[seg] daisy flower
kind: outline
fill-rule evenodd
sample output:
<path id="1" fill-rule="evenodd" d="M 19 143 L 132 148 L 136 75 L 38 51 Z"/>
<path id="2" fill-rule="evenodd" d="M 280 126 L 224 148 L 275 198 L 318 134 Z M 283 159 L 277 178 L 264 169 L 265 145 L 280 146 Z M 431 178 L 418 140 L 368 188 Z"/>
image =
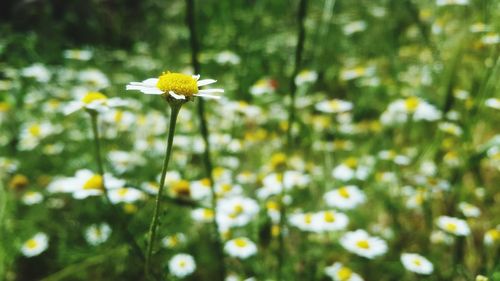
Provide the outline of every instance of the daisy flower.
<path id="1" fill-rule="evenodd" d="M 163 246 L 167 248 L 173 248 L 178 246 L 181 244 L 182 244 L 187 241 L 187 240 L 186 236 L 182 233 L 176 233 L 170 236 L 165 236 L 161 241 Z"/>
<path id="2" fill-rule="evenodd" d="M 353 104 L 351 102 L 345 101 L 338 99 L 334 99 L 332 100 L 319 102 L 315 107 L 317 110 L 326 113 L 337 113 L 349 111 L 353 108 Z"/>
<path id="3" fill-rule="evenodd" d="M 335 262 L 334 264 L 325 268 L 325 271 L 326 275 L 333 279 L 335 281 L 363 281 L 363 280 L 359 275 L 355 273 L 348 267 L 339 262 Z"/>
<path id="4" fill-rule="evenodd" d="M 320 225 L 320 229 L 324 231 L 336 231 L 345 229 L 349 221 L 347 216 L 344 214 L 339 212 L 331 211 L 323 211 L 315 214 L 314 216 L 317 217 L 317 221 L 318 221 Z"/>
<path id="5" fill-rule="evenodd" d="M 24 256 L 29 257 L 37 256 L 38 255 L 45 251 L 48 247 L 49 238 L 48 237 L 45 233 L 40 232 L 35 235 L 24 243 L 21 248 L 21 251 Z"/>
<path id="6" fill-rule="evenodd" d="M 500 241 L 500 225 L 495 229 L 491 229 L 487 231 L 484 235 L 484 243 L 489 246 L 493 245 L 498 242 Z"/>
<path id="7" fill-rule="evenodd" d="M 245 259 L 253 255 L 257 252 L 257 248 L 255 244 L 250 240 L 247 238 L 243 237 L 239 237 L 226 242 L 224 249 L 230 256 Z"/>
<path id="8" fill-rule="evenodd" d="M 377 256 L 382 255 L 386 253 L 388 249 L 387 243 L 380 238 L 369 235 L 366 231 L 362 230 L 355 230 L 357 231 L 347 232 L 340 240 L 340 244 L 346 249 L 351 252 L 355 254 L 369 259 L 373 259 Z"/>
<path id="9" fill-rule="evenodd" d="M 224 89 L 200 89 L 198 88 L 215 83 L 217 80 L 207 79 L 199 80 L 200 75 L 189 75 L 180 73 L 164 72 L 157 78 L 150 78 L 140 82 L 132 82 L 126 86 L 126 90 L 138 90 L 145 94 L 156 95 L 162 95 L 168 98 L 172 98 L 175 100 L 183 100 L 190 101 L 194 96 L 209 98 L 219 98 L 221 97 L 212 95 L 212 93 L 223 93 Z"/>
<path id="10" fill-rule="evenodd" d="M 460 204 L 459 202 L 459 208 L 463 214 L 467 217 L 473 217 L 475 218 L 480 216 L 481 212 L 479 208 L 469 203 L 465 202 L 461 202 Z"/>
<path id="11" fill-rule="evenodd" d="M 328 206 L 334 207 L 346 210 L 352 209 L 360 204 L 364 203 L 366 199 L 364 194 L 358 187 L 353 185 L 348 185 L 350 186 L 345 186 L 325 193 L 323 197 L 326 202 Z"/>
<path id="12" fill-rule="evenodd" d="M 466 221 L 457 218 L 446 216 L 440 216 L 437 221 L 437 223 L 438 227 L 447 232 L 451 234 L 453 234 L 457 236 L 466 236 L 470 233 L 470 229 Z"/>
<path id="13" fill-rule="evenodd" d="M 109 197 L 110 201 L 114 204 L 121 203 L 132 203 L 136 201 L 144 198 L 145 196 L 144 192 L 134 188 L 120 187 L 122 188 L 117 188 L 109 190 Z"/>
<path id="14" fill-rule="evenodd" d="M 185 277 L 191 274 L 195 271 L 196 267 L 196 265 L 194 259 L 191 255 L 185 254 L 177 254 L 170 259 L 169 264 L 169 269 L 170 273 L 176 277 L 181 278 Z"/>
<path id="15" fill-rule="evenodd" d="M 405 268 L 410 271 L 420 274 L 427 275 L 432 273 L 433 271 L 433 264 L 423 256 L 413 253 L 403 253 L 401 256 L 401 261 Z"/>
<path id="16" fill-rule="evenodd" d="M 32 191 L 27 191 L 22 197 L 22 202 L 27 205 L 33 205 L 42 202 L 44 197 L 43 196 L 40 192 Z"/>
<path id="17" fill-rule="evenodd" d="M 90 110 L 98 112 L 103 112 L 112 107 L 127 106 L 128 102 L 120 98 L 109 98 L 103 94 L 99 92 L 89 92 L 84 95 L 78 100 L 72 101 L 68 103 L 63 112 L 66 115 L 68 115 L 82 109 Z"/>
<path id="18" fill-rule="evenodd" d="M 317 216 L 316 216 L 312 213 L 294 213 L 296 214 L 291 214 L 289 217 L 289 224 L 298 228 L 303 231 L 308 231 L 317 233 L 321 231 L 321 218 Z"/>
<path id="19" fill-rule="evenodd" d="M 90 245 L 95 246 L 96 246 L 103 243 L 107 241 L 111 234 L 112 230 L 110 226 L 106 223 L 103 223 L 99 224 L 94 224 L 85 229 L 84 235 L 86 240 Z"/>

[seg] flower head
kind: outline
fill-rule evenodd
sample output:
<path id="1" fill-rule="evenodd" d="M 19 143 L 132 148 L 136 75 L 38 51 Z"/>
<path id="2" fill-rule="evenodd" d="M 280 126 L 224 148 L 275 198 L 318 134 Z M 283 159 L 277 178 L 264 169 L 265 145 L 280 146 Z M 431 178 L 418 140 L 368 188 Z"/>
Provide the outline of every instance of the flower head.
<path id="1" fill-rule="evenodd" d="M 355 230 L 357 231 L 348 232 L 340 239 L 340 243 L 343 247 L 349 251 L 361 256 L 371 259 L 377 256 L 382 255 L 386 253 L 388 249 L 387 243 L 383 240 L 377 237 L 368 236 L 370 235 L 366 231 L 362 230 Z"/>
<path id="2" fill-rule="evenodd" d="M 150 78 L 140 82 L 132 82 L 126 86 L 126 90 L 138 90 L 145 94 L 158 95 L 163 95 L 169 100 L 183 100 L 187 101 L 192 100 L 195 96 L 211 98 L 221 98 L 210 94 L 214 93 L 223 93 L 224 89 L 198 89 L 200 87 L 212 84 L 216 82 L 216 80 L 208 79 L 199 80 L 200 76 L 198 75 L 189 75 L 180 73 L 164 72 L 157 78 Z"/>
<path id="3" fill-rule="evenodd" d="M 226 243 L 224 248 L 227 253 L 231 256 L 236 257 L 243 259 L 245 259 L 253 255 L 257 252 L 257 248 L 255 244 L 250 240 L 247 238 L 243 237 L 239 237 L 231 240 Z"/>
<path id="4" fill-rule="evenodd" d="M 428 260 L 424 257 L 420 255 L 412 253 L 403 253 L 401 256 L 401 261 L 403 265 L 407 270 L 420 274 L 425 274 L 423 275 L 431 274 L 433 271 L 433 264 Z"/>
<path id="5" fill-rule="evenodd" d="M 178 254 L 174 256 L 173 256 L 169 262 L 169 269 L 172 274 L 173 275 L 180 278 L 187 276 L 193 273 L 196 268 L 196 265 L 194 260 L 192 256 L 187 254 Z"/>
<path id="6" fill-rule="evenodd" d="M 35 235 L 24 243 L 21 248 L 21 252 L 22 252 L 24 256 L 29 257 L 37 256 L 38 255 L 45 251 L 48 247 L 49 238 L 48 237 L 45 233 L 40 232 Z"/>

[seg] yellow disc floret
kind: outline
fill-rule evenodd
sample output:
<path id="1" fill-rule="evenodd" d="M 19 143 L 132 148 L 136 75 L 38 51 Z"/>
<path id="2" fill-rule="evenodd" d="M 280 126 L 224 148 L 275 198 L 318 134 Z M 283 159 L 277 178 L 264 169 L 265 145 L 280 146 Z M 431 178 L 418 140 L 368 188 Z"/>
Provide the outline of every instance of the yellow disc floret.
<path id="1" fill-rule="evenodd" d="M 103 189 L 103 180 L 102 176 L 98 175 L 94 175 L 88 179 L 85 183 L 83 187 L 83 189 L 89 190 L 90 189 Z"/>
<path id="2" fill-rule="evenodd" d="M 99 92 L 89 92 L 83 97 L 81 101 L 86 104 L 89 104 L 96 101 L 104 101 L 108 98 L 105 95 Z"/>
<path id="3" fill-rule="evenodd" d="M 178 95 L 183 95 L 187 97 L 190 97 L 198 93 L 198 87 L 197 82 L 192 76 L 180 73 L 175 73 L 167 72 L 162 74 L 159 78 L 156 87 L 165 93 L 169 93 L 171 91 Z"/>

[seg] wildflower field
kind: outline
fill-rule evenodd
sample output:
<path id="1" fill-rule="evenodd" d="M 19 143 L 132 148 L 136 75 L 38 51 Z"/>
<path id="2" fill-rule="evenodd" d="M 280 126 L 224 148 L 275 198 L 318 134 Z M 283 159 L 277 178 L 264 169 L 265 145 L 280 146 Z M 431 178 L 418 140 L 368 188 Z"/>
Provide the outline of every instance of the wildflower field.
<path id="1" fill-rule="evenodd" d="M 12 281 L 101 280 L 163 280 L 290 281 L 296 280 L 373 281 L 500 281 L 500 1 L 490 0 L 264 0 L 22 1 L 6 0 L 0 6 L 0 280 Z"/>

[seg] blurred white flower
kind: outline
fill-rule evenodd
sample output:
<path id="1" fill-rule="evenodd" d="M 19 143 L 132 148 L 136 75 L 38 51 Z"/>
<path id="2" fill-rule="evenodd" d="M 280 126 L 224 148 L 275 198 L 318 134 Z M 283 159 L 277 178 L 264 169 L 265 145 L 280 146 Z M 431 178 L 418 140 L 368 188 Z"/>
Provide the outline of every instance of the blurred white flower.
<path id="1" fill-rule="evenodd" d="M 334 264 L 325 268 L 325 274 L 327 275 L 335 281 L 363 281 L 363 277 L 362 279 L 357 273 L 355 273 L 348 267 L 339 262 L 335 262 Z"/>
<path id="2" fill-rule="evenodd" d="M 457 236 L 466 236 L 470 234 L 470 229 L 466 221 L 457 218 L 446 216 L 441 216 L 437 218 L 437 224 L 439 228 L 449 233 L 453 234 Z"/>
<path id="3" fill-rule="evenodd" d="M 401 261 L 404 267 L 408 270 L 419 274 L 426 275 L 431 274 L 433 271 L 433 264 L 423 256 L 413 253 L 403 253 L 401 256 Z"/>
<path id="4" fill-rule="evenodd" d="M 67 59 L 70 59 L 83 61 L 87 61 L 91 59 L 93 55 L 93 52 L 89 50 L 82 49 L 80 50 L 76 49 L 72 49 L 70 50 L 65 50 L 63 53 L 63 57 Z"/>
<path id="5" fill-rule="evenodd" d="M 341 209 L 350 210 L 365 202 L 366 198 L 363 192 L 356 186 L 352 185 L 348 185 L 325 193 L 323 197 L 327 205 L 331 207 L 335 207 Z"/>
<path id="6" fill-rule="evenodd" d="M 191 274 L 195 271 L 196 267 L 196 264 L 193 257 L 190 255 L 181 253 L 176 255 L 171 258 L 168 264 L 170 273 L 176 277 L 181 278 L 185 277 Z"/>
<path id="7" fill-rule="evenodd" d="M 352 110 L 353 106 L 354 105 L 350 102 L 337 99 L 332 99 L 334 100 L 326 101 L 322 101 L 316 104 L 315 107 L 317 110 L 326 113 L 338 113 Z"/>
<path id="8" fill-rule="evenodd" d="M 340 238 L 340 244 L 346 249 L 351 252 L 369 259 L 373 259 L 377 256 L 382 255 L 386 253 L 388 249 L 387 243 L 380 238 L 374 236 L 370 236 L 366 231 L 362 230 L 358 230 L 354 231 L 348 232 Z"/>
<path id="9" fill-rule="evenodd" d="M 37 204 L 43 201 L 43 196 L 40 192 L 32 191 L 28 191 L 24 193 L 22 197 L 22 202 L 27 205 L 32 205 Z"/>
<path id="10" fill-rule="evenodd" d="M 45 83 L 49 81 L 51 77 L 51 73 L 45 65 L 38 63 L 36 63 L 32 65 L 21 70 L 21 75 L 25 77 L 33 78 L 37 81 L 41 83 Z"/>
<path id="11" fill-rule="evenodd" d="M 94 224 L 90 226 L 85 229 L 84 236 L 87 242 L 91 245 L 96 246 L 103 243 L 107 241 L 110 236 L 112 231 L 110 226 L 106 223 L 103 223 L 99 224 Z"/>
<path id="12" fill-rule="evenodd" d="M 21 248 L 21 251 L 24 256 L 29 257 L 37 256 L 43 252 L 48 248 L 49 238 L 45 233 L 39 232 L 31 238 L 24 242 Z"/>
<path id="13" fill-rule="evenodd" d="M 235 257 L 242 259 L 245 259 L 251 256 L 256 254 L 257 250 L 257 246 L 252 241 L 247 238 L 243 237 L 239 237 L 234 239 L 227 241 L 224 247 L 224 249 L 230 256 Z"/>

